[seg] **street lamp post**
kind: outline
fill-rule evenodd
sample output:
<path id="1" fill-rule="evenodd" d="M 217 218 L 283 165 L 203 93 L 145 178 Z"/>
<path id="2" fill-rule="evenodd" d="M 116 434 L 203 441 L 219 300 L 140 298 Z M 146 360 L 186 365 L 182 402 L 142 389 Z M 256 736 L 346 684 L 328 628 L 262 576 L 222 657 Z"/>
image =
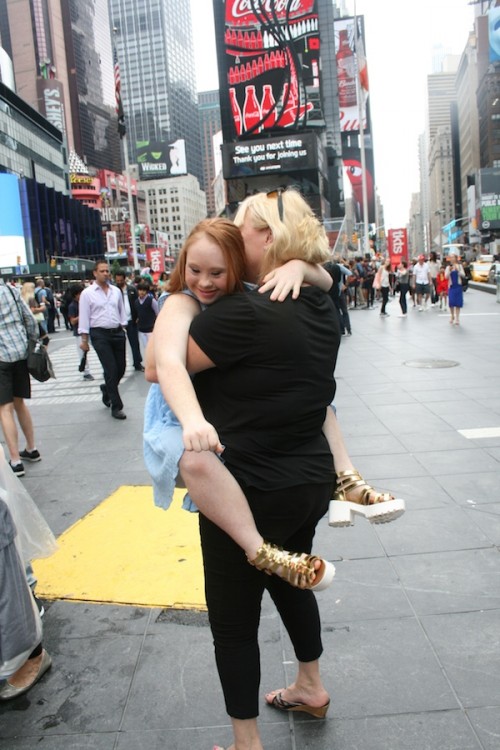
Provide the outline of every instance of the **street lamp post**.
<path id="1" fill-rule="evenodd" d="M 442 219 L 440 217 L 438 227 L 439 236 L 438 237 L 439 254 L 440 258 L 442 255 L 442 243 L 443 245 L 442 236 L 442 225 L 441 223 Z M 435 215 L 439 217 L 443 216 L 445 213 L 444 209 L 440 208 L 434 212 L 434 216 Z"/>

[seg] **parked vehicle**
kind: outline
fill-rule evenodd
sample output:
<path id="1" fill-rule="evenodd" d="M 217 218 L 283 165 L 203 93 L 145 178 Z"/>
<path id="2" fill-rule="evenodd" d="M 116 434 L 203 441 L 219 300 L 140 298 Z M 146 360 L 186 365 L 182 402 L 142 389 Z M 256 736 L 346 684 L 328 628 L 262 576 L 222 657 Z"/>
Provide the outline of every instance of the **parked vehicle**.
<path id="1" fill-rule="evenodd" d="M 494 262 L 493 255 L 480 255 L 478 259 L 470 264 L 472 281 L 488 283 L 490 280 L 490 272 Z"/>

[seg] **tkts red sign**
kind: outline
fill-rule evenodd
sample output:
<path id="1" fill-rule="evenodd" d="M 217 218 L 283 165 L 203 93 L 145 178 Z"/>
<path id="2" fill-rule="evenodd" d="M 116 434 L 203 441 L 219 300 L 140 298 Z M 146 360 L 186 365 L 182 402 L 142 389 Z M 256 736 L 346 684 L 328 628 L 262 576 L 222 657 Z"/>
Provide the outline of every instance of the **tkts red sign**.
<path id="1" fill-rule="evenodd" d="M 402 260 L 408 260 L 408 252 L 407 231 L 404 227 L 400 229 L 390 229 L 388 232 L 388 248 L 392 266 L 397 267 Z"/>
<path id="2" fill-rule="evenodd" d="M 257 24 L 261 22 L 263 16 L 272 19 L 284 20 L 288 17 L 289 20 L 314 12 L 314 0 L 234 0 L 231 2 L 226 2 L 226 24 L 237 25 L 246 25 Z M 256 17 L 256 10 L 259 17 Z"/>

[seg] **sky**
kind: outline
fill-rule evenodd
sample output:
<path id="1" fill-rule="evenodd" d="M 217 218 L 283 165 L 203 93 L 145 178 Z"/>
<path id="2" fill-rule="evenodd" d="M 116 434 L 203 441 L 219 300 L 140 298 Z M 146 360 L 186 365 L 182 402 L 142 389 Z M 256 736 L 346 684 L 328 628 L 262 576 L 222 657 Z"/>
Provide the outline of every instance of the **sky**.
<path id="1" fill-rule="evenodd" d="M 418 138 L 425 131 L 427 77 L 432 71 L 433 47 L 441 44 L 447 54 L 462 54 L 473 26 L 474 10 L 467 0 L 415 0 L 408 4 L 402 0 L 356 0 L 356 13 L 365 17 L 366 55 L 368 64 L 375 163 L 375 175 L 377 190 L 383 204 L 386 229 L 406 226 L 409 220 L 411 193 L 419 191 Z M 217 70 L 212 5 L 211 0 L 190 0 L 191 4 L 197 73 L 198 91 L 215 89 L 219 87 Z M 354 0 L 346 0 L 346 10 L 352 14 L 354 10 Z"/>

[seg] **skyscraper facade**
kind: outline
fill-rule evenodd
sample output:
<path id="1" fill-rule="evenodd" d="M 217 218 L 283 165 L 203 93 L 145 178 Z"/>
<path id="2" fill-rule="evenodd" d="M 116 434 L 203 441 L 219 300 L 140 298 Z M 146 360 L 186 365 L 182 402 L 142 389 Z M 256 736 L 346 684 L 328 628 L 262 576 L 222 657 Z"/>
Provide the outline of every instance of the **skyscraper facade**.
<path id="1" fill-rule="evenodd" d="M 91 167 L 122 171 L 114 105 L 112 45 L 107 0 L 68 0 L 64 2 L 53 0 L 0 0 L 0 45 L 13 63 L 15 89 L 18 96 L 40 113 L 62 132 L 67 150 L 73 150 Z"/>
<path id="2" fill-rule="evenodd" d="M 201 187 L 206 192 L 207 208 L 207 212 L 210 217 L 216 214 L 214 190 L 213 182 L 216 176 L 214 155 L 214 137 L 221 129 L 221 122 L 219 96 L 218 90 L 199 92 L 198 96 L 199 104 L 201 139 L 203 167 L 203 182 Z"/>
<path id="3" fill-rule="evenodd" d="M 112 43 L 107 0 L 71 0 L 61 4 L 63 21 L 73 126 L 74 150 L 91 167 L 116 171 L 121 171 L 121 161 L 116 123 Z"/>
<path id="4" fill-rule="evenodd" d="M 141 0 L 140 4 L 133 0 L 109 0 L 111 20 L 121 73 L 121 90 L 127 130 L 130 163 L 135 163 L 137 159 L 137 146 L 163 144 L 163 148 L 180 139 L 185 139 L 187 170 L 198 178 L 201 185 L 203 178 L 195 74 L 195 68 L 190 6 L 189 0 L 178 0 L 174 3 L 167 0 Z"/>

